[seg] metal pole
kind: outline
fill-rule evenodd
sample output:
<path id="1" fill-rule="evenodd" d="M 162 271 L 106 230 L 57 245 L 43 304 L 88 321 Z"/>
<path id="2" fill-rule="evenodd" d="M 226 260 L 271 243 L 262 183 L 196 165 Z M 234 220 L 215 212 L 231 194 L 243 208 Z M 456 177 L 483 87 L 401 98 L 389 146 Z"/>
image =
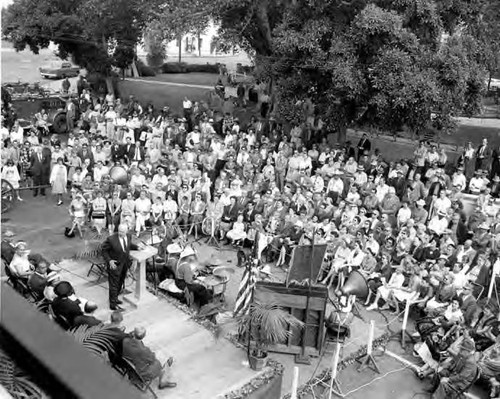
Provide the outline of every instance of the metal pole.
<path id="1" fill-rule="evenodd" d="M 336 342 L 336 345 L 334 354 L 332 358 L 332 363 L 331 376 L 329 390 L 329 394 L 328 399 L 332 399 L 334 384 L 336 384 L 337 372 L 338 365 L 340 354 L 340 346 L 339 342 Z"/>

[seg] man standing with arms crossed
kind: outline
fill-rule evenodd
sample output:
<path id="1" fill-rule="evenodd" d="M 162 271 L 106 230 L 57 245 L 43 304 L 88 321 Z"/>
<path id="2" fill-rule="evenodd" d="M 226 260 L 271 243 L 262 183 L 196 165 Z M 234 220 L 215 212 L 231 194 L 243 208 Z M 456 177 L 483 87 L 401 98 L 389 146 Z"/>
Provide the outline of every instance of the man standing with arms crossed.
<path id="1" fill-rule="evenodd" d="M 123 311 L 124 309 L 119 306 L 122 302 L 118 297 L 123 288 L 126 275 L 131 263 L 130 256 L 130 250 L 139 250 L 138 246 L 132 243 L 131 235 L 128 232 L 128 226 L 125 224 L 120 224 L 118 228 L 118 232 L 108 237 L 103 244 L 102 253 L 108 269 L 109 295 L 109 299 L 110 309 L 116 311 Z"/>

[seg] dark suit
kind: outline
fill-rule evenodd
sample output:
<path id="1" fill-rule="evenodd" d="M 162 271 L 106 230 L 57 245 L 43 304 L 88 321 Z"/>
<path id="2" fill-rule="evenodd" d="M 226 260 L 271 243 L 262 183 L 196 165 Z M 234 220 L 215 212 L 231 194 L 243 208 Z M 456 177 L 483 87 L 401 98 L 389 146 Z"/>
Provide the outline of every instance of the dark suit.
<path id="1" fill-rule="evenodd" d="M 82 164 L 86 159 L 89 159 L 91 168 L 94 164 L 94 157 L 92 151 L 89 149 L 82 149 L 77 153 L 78 157 L 82 160 Z"/>
<path id="2" fill-rule="evenodd" d="M 125 146 L 124 144 L 123 152 L 124 156 L 129 162 L 133 160 L 135 153 L 135 148 L 136 148 L 135 144 L 129 144 L 131 145 L 126 144 Z"/>
<path id="3" fill-rule="evenodd" d="M 127 241 L 125 251 L 123 248 L 117 232 L 107 238 L 103 244 L 102 251 L 103 257 L 108 267 L 109 297 L 110 306 L 114 306 L 117 305 L 118 296 L 124 285 L 126 274 L 130 265 L 130 250 L 136 250 L 139 248 L 132 241 L 131 235 L 127 233 L 126 240 Z M 116 261 L 116 267 L 113 271 L 110 266 L 110 261 L 112 260 Z"/>
<path id="4" fill-rule="evenodd" d="M 487 146 L 481 145 L 477 150 L 476 155 L 475 153 L 476 158 L 475 165 L 475 170 L 484 169 L 488 169 L 491 155 L 491 149 Z"/>
<path id="5" fill-rule="evenodd" d="M 36 295 L 37 299 L 42 299 L 44 296 L 44 290 L 48 283 L 47 282 L 47 277 L 41 275 L 36 272 L 32 274 L 31 274 L 29 278 L 28 279 L 28 285 L 32 292 Z"/>
<path id="6" fill-rule="evenodd" d="M 363 138 L 362 137 L 358 143 L 358 162 L 359 160 L 365 151 L 370 152 L 371 150 L 371 144 L 370 140 Z"/>
<path id="7" fill-rule="evenodd" d="M 463 302 L 461 307 L 466 325 L 470 326 L 473 320 L 475 313 L 477 309 L 477 302 L 476 298 L 472 295 L 469 295 L 469 296 L 463 299 Z"/>
<path id="8" fill-rule="evenodd" d="M 111 158 L 113 163 L 115 163 L 119 161 L 120 159 L 124 158 L 124 154 L 125 150 L 124 146 L 117 145 L 111 147 Z"/>
<path id="9" fill-rule="evenodd" d="M 237 204 L 233 205 L 229 205 L 225 206 L 223 210 L 222 221 L 226 223 L 231 223 L 235 221 L 236 221 L 237 217 L 238 217 L 239 211 Z"/>
<path id="10" fill-rule="evenodd" d="M 162 365 L 151 350 L 147 347 L 146 347 L 142 341 L 131 337 L 127 337 L 123 340 L 122 357 L 133 363 L 139 375 L 146 381 L 151 381 L 161 375 L 162 371 Z"/>
<path id="11" fill-rule="evenodd" d="M 71 327 L 75 327 L 80 325 L 84 325 L 93 326 L 101 324 L 99 320 L 92 316 L 84 315 L 84 314 L 80 307 L 80 301 L 67 298 L 56 297 L 53 301 L 51 306 L 53 311 L 56 316 L 63 316 L 69 323 Z"/>
<path id="12" fill-rule="evenodd" d="M 30 160 L 30 169 L 32 174 L 34 186 L 48 185 L 49 184 L 51 168 L 51 153 L 49 148 L 47 153 L 44 148 L 41 154 L 33 153 Z M 34 196 L 38 195 L 39 188 L 34 188 Z M 40 193 L 45 196 L 45 188 L 40 188 Z"/>

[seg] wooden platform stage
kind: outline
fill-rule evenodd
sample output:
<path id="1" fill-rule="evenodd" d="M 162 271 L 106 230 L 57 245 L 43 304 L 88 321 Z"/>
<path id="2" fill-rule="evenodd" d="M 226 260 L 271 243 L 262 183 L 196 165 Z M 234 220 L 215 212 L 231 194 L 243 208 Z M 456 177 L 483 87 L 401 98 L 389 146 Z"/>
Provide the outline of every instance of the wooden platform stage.
<path id="1" fill-rule="evenodd" d="M 129 331 L 137 326 L 144 326 L 147 332 L 144 342 L 154 351 L 162 363 L 170 356 L 174 357 L 173 376 L 178 385 L 175 389 L 170 389 L 157 392 L 160 398 L 193 399 L 214 399 L 246 383 L 257 374 L 249 368 L 246 362 L 246 353 L 225 339 L 215 341 L 212 333 L 191 319 L 189 315 L 161 297 L 136 309 L 125 303 L 124 324 Z M 94 273 L 87 277 L 87 273 L 90 265 L 87 261 L 63 260 L 60 264 L 62 276 L 73 284 L 77 295 L 96 302 L 99 306 L 95 316 L 102 320 L 109 320 L 110 312 L 108 305 L 108 288 L 106 278 L 97 282 Z M 134 288 L 131 280 L 129 288 Z"/>

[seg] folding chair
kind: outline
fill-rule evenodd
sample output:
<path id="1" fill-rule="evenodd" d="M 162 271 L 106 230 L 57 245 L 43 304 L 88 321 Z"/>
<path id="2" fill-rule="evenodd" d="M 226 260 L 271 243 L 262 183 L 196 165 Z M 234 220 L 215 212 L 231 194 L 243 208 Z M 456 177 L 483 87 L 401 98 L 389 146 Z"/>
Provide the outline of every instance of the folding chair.
<path id="1" fill-rule="evenodd" d="M 107 268 L 106 263 L 102 260 L 95 259 L 92 259 L 88 260 L 90 264 L 91 265 L 87 274 L 87 277 L 89 277 L 91 273 L 95 273 L 97 276 L 98 280 L 107 275 Z"/>
<path id="2" fill-rule="evenodd" d="M 155 399 L 158 399 L 158 397 L 151 386 L 153 380 L 149 381 L 146 381 L 140 376 L 135 367 L 134 364 L 125 358 L 118 356 L 113 366 L 122 376 L 127 376 L 130 382 L 142 392 L 148 391 L 152 394 Z"/>
<path id="3" fill-rule="evenodd" d="M 50 316 L 59 326 L 65 330 L 69 330 L 72 326 L 69 322 L 65 317 L 61 315 L 57 315 L 53 310 L 52 306 L 50 304 L 48 307 L 48 312 Z"/>

